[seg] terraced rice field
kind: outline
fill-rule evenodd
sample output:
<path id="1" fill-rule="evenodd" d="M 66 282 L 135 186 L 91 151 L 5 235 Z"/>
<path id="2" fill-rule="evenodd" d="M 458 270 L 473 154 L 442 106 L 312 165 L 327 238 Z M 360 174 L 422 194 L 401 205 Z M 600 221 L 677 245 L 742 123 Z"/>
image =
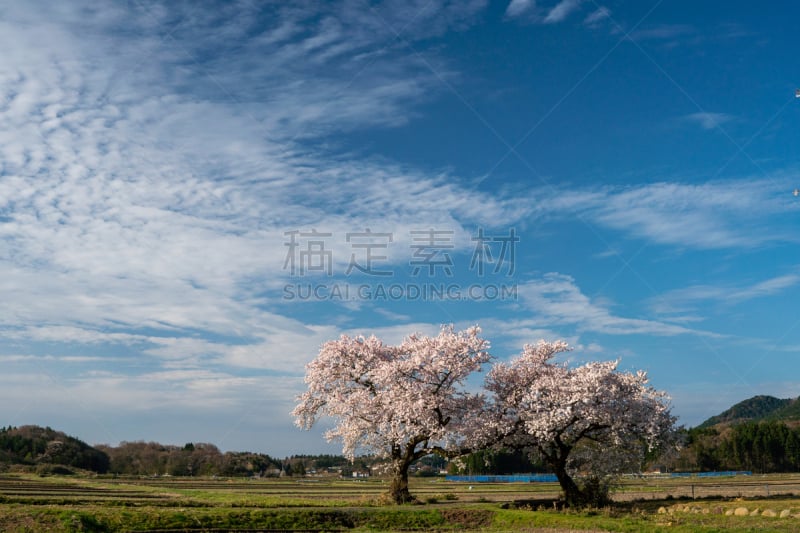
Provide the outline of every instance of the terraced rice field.
<path id="1" fill-rule="evenodd" d="M 556 483 L 513 483 L 475 484 L 448 482 L 441 479 L 414 479 L 411 488 L 421 504 L 402 506 L 386 505 L 382 498 L 388 483 L 377 478 L 364 481 L 313 478 L 270 480 L 239 480 L 183 478 L 131 479 L 16 476 L 0 476 L 0 531 L 317 531 L 340 530 L 407 531 L 412 530 L 571 531 L 799 531 L 800 526 L 800 482 L 800 476 L 782 476 L 703 479 L 627 479 L 615 494 L 616 505 L 607 509 L 574 512 L 554 510 L 552 502 L 559 492 Z M 747 516 L 734 516 L 735 508 L 746 508 Z"/>

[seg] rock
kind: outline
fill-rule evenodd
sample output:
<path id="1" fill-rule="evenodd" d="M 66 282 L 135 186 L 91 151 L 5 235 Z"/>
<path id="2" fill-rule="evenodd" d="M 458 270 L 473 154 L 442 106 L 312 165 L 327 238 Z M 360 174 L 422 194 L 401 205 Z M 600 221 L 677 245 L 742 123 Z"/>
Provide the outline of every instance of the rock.
<path id="1" fill-rule="evenodd" d="M 666 508 L 662 506 L 663 507 L 659 507 L 657 511 L 658 514 L 666 514 L 667 512 Z"/>
<path id="2" fill-rule="evenodd" d="M 737 507 L 734 511 L 733 515 L 738 516 L 747 516 L 750 514 L 748 509 L 745 507 Z"/>
<path id="3" fill-rule="evenodd" d="M 769 509 L 767 509 L 762 512 L 762 516 L 767 517 L 774 517 L 778 516 L 778 514 L 775 510 Z"/>
<path id="4" fill-rule="evenodd" d="M 750 512 L 750 516 L 758 516 L 760 513 L 761 512 L 760 509 L 757 508 Z"/>
<path id="5" fill-rule="evenodd" d="M 779 515 L 780 518 L 785 518 L 790 516 L 791 515 L 791 511 L 789 509 L 785 509 L 781 511 Z"/>
<path id="6" fill-rule="evenodd" d="M 719 515 L 723 514 L 723 511 L 722 507 L 717 506 L 712 509 L 711 508 L 711 513 L 717 515 Z"/>
<path id="7" fill-rule="evenodd" d="M 730 516 L 734 514 L 734 509 L 727 509 L 724 514 L 727 516 Z"/>

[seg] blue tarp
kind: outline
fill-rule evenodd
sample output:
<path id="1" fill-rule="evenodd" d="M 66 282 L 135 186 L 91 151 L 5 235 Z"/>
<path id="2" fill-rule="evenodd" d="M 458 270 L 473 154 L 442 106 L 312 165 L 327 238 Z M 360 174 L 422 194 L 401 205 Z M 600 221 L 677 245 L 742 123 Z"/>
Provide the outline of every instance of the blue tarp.
<path id="1" fill-rule="evenodd" d="M 730 476 L 738 476 L 743 475 L 748 476 L 752 475 L 752 471 L 721 471 L 717 472 L 701 472 L 696 474 L 696 476 L 701 477 L 707 477 Z"/>
<path id="2" fill-rule="evenodd" d="M 669 473 L 670 477 L 712 477 L 735 476 L 741 476 L 743 475 L 748 476 L 752 475 L 752 471 L 714 471 L 710 472 L 701 472 L 697 473 L 685 472 L 681 472 Z"/>
<path id="3" fill-rule="evenodd" d="M 479 483 L 496 483 L 519 482 L 527 483 L 534 482 L 557 482 L 557 477 L 553 474 L 519 474 L 515 475 L 449 475 L 445 477 L 447 481 Z M 717 472 L 685 473 L 679 472 L 667 474 L 671 477 L 714 477 L 752 475 L 752 471 L 721 471 Z"/>
<path id="4" fill-rule="evenodd" d="M 526 483 L 535 482 L 557 482 L 557 477 L 553 474 L 521 474 L 517 475 L 464 475 L 460 476 L 454 475 L 450 475 L 446 476 L 446 480 L 451 481 L 463 482 L 486 483 L 524 482 Z"/>

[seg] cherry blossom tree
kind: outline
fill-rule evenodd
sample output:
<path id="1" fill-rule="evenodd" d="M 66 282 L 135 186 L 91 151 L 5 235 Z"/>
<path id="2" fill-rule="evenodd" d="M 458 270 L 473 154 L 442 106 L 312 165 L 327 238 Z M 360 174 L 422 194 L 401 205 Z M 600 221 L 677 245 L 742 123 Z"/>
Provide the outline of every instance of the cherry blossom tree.
<path id="1" fill-rule="evenodd" d="M 504 435 L 501 443 L 506 446 L 534 448 L 551 467 L 559 480 L 566 505 L 582 505 L 599 502 L 596 498 L 607 496 L 607 487 L 604 493 L 600 477 L 630 466 L 644 446 L 653 448 L 668 436 L 674 425 L 667 396 L 648 385 L 648 378 L 644 372 L 629 373 L 617 371 L 618 362 L 592 362 L 573 368 L 553 360 L 558 353 L 568 350 L 566 343 L 541 341 L 535 345 L 526 345 L 518 358 L 508 363 L 496 363 L 487 376 L 486 387 L 492 394 L 492 402 L 497 435 Z M 586 481 L 581 488 L 574 478 L 583 472 Z"/>
<path id="2" fill-rule="evenodd" d="M 389 494 L 397 504 L 413 500 L 408 488 L 408 469 L 414 461 L 432 453 L 454 457 L 468 451 L 485 402 L 484 396 L 466 391 L 465 380 L 489 361 L 488 342 L 480 337 L 480 329 L 476 327 L 455 333 L 452 326 L 445 326 L 436 337 L 410 335 L 398 346 L 387 345 L 374 336 L 368 338 L 343 336 L 337 340 L 326 342 L 315 359 L 308 364 L 305 381 L 309 389 L 298 398 L 298 403 L 293 412 L 298 426 L 308 430 L 322 416 L 332 417 L 336 425 L 325 434 L 328 440 L 342 440 L 344 455 L 352 459 L 358 452 L 365 451 L 390 459 L 393 477 Z"/>

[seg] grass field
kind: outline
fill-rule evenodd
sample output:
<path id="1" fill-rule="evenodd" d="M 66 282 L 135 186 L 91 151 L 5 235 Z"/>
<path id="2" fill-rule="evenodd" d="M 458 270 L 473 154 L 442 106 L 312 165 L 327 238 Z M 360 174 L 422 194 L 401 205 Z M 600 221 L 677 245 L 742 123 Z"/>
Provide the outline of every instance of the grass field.
<path id="1" fill-rule="evenodd" d="M 576 512 L 554 510 L 552 502 L 559 492 L 556 484 L 468 484 L 428 478 L 414 479 L 411 489 L 421 503 L 403 506 L 386 505 L 382 498 L 387 482 L 375 478 L 367 481 L 322 479 L 242 480 L 180 479 L 113 479 L 0 475 L 0 531 L 318 531 L 322 530 L 425 531 L 485 530 L 494 531 L 800 531 L 800 496 L 800 476 L 758 476 L 716 479 L 662 479 L 626 481 L 614 494 L 615 504 L 608 508 Z M 732 515 L 736 508 L 747 509 L 747 516 Z"/>

